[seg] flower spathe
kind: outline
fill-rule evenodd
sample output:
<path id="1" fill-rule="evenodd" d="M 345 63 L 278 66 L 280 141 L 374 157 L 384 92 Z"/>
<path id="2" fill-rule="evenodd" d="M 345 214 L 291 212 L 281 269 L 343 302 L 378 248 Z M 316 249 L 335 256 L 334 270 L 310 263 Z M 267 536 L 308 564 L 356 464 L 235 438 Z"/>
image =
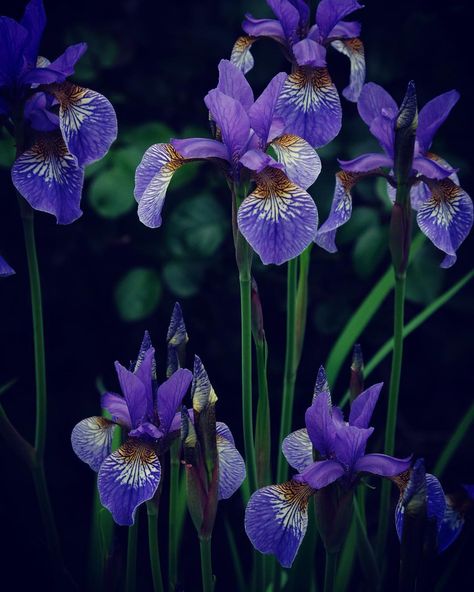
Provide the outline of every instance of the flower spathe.
<path id="1" fill-rule="evenodd" d="M 341 409 L 332 406 L 330 394 L 328 389 L 324 370 L 320 369 L 316 383 L 315 393 L 312 404 L 305 413 L 306 428 L 295 431 L 285 438 L 282 444 L 282 450 L 288 463 L 299 472 L 288 482 L 263 488 L 253 494 L 246 509 L 245 522 L 246 532 L 255 548 L 262 552 L 275 554 L 282 566 L 291 567 L 306 530 L 307 524 L 307 507 L 309 498 L 319 490 L 337 482 L 343 491 L 350 491 L 354 488 L 361 473 L 370 473 L 385 477 L 393 477 L 408 469 L 411 459 L 399 459 L 382 454 L 365 454 L 366 442 L 374 430 L 369 425 L 373 410 L 381 390 L 382 384 L 375 385 L 362 392 L 352 403 L 348 422 L 344 421 Z M 313 460 L 313 449 L 318 453 L 318 460 Z"/>
<path id="2" fill-rule="evenodd" d="M 318 177 L 321 167 L 319 156 L 304 139 L 284 132 L 285 122 L 276 112 L 277 102 L 286 79 L 286 73 L 277 74 L 258 98 L 254 100 L 253 91 L 241 71 L 227 59 L 219 63 L 219 79 L 217 87 L 206 94 L 205 101 L 210 113 L 211 122 L 216 131 L 215 139 L 197 138 L 173 140 L 168 144 L 155 144 L 148 149 L 136 171 L 135 184 L 135 197 L 138 202 L 138 216 L 145 225 L 153 228 L 162 225 L 161 214 L 168 186 L 175 171 L 188 161 L 207 160 L 218 164 L 233 187 L 254 181 L 255 187 L 238 206 L 237 222 L 240 231 L 265 264 L 280 264 L 300 254 L 316 236 L 318 217 L 316 205 L 306 190 Z M 265 152 L 270 145 L 274 149 L 276 159 Z"/>
<path id="3" fill-rule="evenodd" d="M 473 204 L 468 194 L 460 187 L 456 172 L 444 159 L 430 151 L 434 135 L 459 99 L 458 91 L 452 90 L 429 101 L 419 112 L 412 162 L 412 172 L 410 176 L 410 189 L 411 207 L 417 212 L 416 217 L 419 228 L 445 256 L 441 266 L 450 267 L 456 260 L 456 251 L 470 231 L 473 221 Z M 385 176 L 389 182 L 389 194 L 393 200 L 395 196 L 394 192 L 397 182 L 392 173 L 385 173 L 382 169 L 395 167 L 395 125 L 401 112 L 393 98 L 380 85 L 369 83 L 364 85 L 358 101 L 359 114 L 381 146 L 383 153 L 364 154 L 350 161 L 339 161 L 342 169 L 336 176 L 335 192 L 329 217 L 318 230 L 316 243 L 330 252 L 336 252 L 335 237 L 337 229 L 349 220 L 352 212 L 352 202 L 351 191 L 358 181 L 368 176 Z"/>
<path id="4" fill-rule="evenodd" d="M 0 115 L 11 119 L 16 130 L 21 119 L 27 131 L 26 138 L 16 138 L 19 152 L 12 168 L 12 180 L 17 190 L 33 208 L 55 215 L 59 224 L 69 224 L 81 215 L 80 203 L 84 174 L 84 166 L 103 157 L 117 136 L 117 121 L 113 107 L 104 96 L 94 91 L 77 85 L 66 80 L 74 71 L 74 66 L 87 49 L 86 43 L 81 43 L 68 47 L 63 54 L 51 62 L 38 53 L 42 35 L 46 24 L 46 18 L 42 0 L 31 0 L 26 7 L 24 15 L 19 22 L 7 17 L 0 17 Z"/>
<path id="5" fill-rule="evenodd" d="M 155 496 L 161 477 L 161 468 L 159 456 L 167 450 L 173 437 L 177 437 L 179 433 L 179 418 L 175 418 L 192 378 L 192 373 L 186 369 L 179 369 L 158 387 L 156 383 L 154 353 L 148 334 L 146 334 L 136 362 L 130 371 L 116 361 L 116 370 L 123 395 L 107 392 L 102 397 L 102 407 L 112 415 L 112 420 L 101 417 L 91 417 L 83 420 L 76 425 L 71 436 L 72 447 L 79 458 L 90 465 L 92 469 L 98 472 L 98 486 L 101 503 L 109 509 L 117 523 L 123 525 L 133 525 L 137 506 Z M 126 436 L 124 443 L 115 451 L 111 452 L 112 436 L 117 425 L 121 426 Z"/>
<path id="6" fill-rule="evenodd" d="M 326 61 L 327 48 L 332 47 L 349 58 L 351 67 L 350 84 L 342 92 L 349 101 L 357 102 L 365 77 L 365 57 L 363 44 L 359 38 L 361 25 L 356 22 L 348 22 L 343 19 L 363 6 L 354 0 L 321 0 L 317 7 L 314 25 L 310 26 L 310 9 L 304 0 L 266 0 L 277 19 L 257 19 L 248 13 L 241 25 L 247 35 L 238 39 L 232 51 L 231 60 L 246 73 L 253 67 L 254 61 L 250 51 L 254 41 L 263 38 L 270 38 L 281 46 L 284 54 L 292 64 L 292 72 L 285 81 L 277 106 L 277 113 L 282 116 L 286 123 L 285 131 L 302 137 L 315 147 L 322 146 L 335 138 L 341 129 L 342 113 L 338 92 L 330 77 Z"/>

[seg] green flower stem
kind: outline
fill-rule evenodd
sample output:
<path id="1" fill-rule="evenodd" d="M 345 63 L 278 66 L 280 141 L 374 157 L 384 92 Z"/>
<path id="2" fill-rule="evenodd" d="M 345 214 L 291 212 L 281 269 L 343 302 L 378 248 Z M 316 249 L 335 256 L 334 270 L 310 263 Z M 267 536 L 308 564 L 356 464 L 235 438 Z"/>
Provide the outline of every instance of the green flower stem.
<path id="1" fill-rule="evenodd" d="M 256 461 L 253 431 L 252 385 L 252 342 L 251 319 L 251 281 L 249 269 L 241 269 L 239 272 L 241 311 L 241 341 L 242 363 L 242 406 L 243 422 L 244 442 L 248 484 L 251 493 L 256 490 L 257 486 Z"/>
<path id="2" fill-rule="evenodd" d="M 135 592 L 136 588 L 136 566 L 137 554 L 138 536 L 139 514 L 139 509 L 138 507 L 135 517 L 135 521 L 133 525 L 129 527 L 128 532 L 127 557 L 126 568 L 126 577 L 125 588 L 126 592 Z"/>
<path id="3" fill-rule="evenodd" d="M 337 570 L 337 553 L 330 553 L 326 552 L 325 576 L 324 577 L 324 592 L 335 592 L 335 585 Z"/>
<path id="4" fill-rule="evenodd" d="M 255 340 L 259 396 L 257 408 L 255 435 L 255 444 L 257 468 L 257 484 L 260 488 L 271 483 L 271 434 L 270 411 L 268 393 L 267 368 L 267 359 L 268 355 L 267 346 L 267 341 L 264 339 L 260 341 Z"/>
<path id="5" fill-rule="evenodd" d="M 354 511 L 357 527 L 357 548 L 359 552 L 358 554 L 367 582 L 372 589 L 377 589 L 380 578 L 380 574 L 373 549 L 367 534 L 365 521 L 364 512 L 360 504 L 359 496 L 355 495 L 353 500 L 354 502 Z"/>
<path id="6" fill-rule="evenodd" d="M 297 370 L 301 357 L 303 346 L 306 326 L 308 298 L 308 280 L 310 261 L 310 257 L 313 244 L 310 244 L 298 258 L 299 264 L 299 269 L 296 302 L 296 322 L 295 339 L 296 343 L 295 348 L 295 371 Z"/>
<path id="7" fill-rule="evenodd" d="M 169 499 L 169 522 L 168 545 L 168 577 L 170 590 L 174 591 L 177 581 L 178 574 L 177 571 L 177 566 L 179 547 L 179 539 L 180 533 L 178 528 L 179 518 L 178 514 L 180 510 L 179 497 L 180 490 L 179 475 L 180 462 L 179 459 L 179 449 L 180 443 L 177 439 L 171 446 L 170 451 L 170 482 Z"/>
<path id="8" fill-rule="evenodd" d="M 296 365 L 295 350 L 296 342 L 295 338 L 296 332 L 296 306 L 297 284 L 297 268 L 298 262 L 296 258 L 288 262 L 287 295 L 287 314 L 286 337 L 286 348 L 283 389 L 282 410 L 279 437 L 278 442 L 281 443 L 285 437 L 289 434 L 291 429 L 296 373 Z M 288 466 L 280 448 L 278 457 L 277 480 L 277 484 L 286 481 L 288 474 Z"/>
<path id="9" fill-rule="evenodd" d="M 211 546 L 211 538 L 200 537 L 200 550 L 201 564 L 202 586 L 203 592 L 213 592 L 214 585 L 213 578 L 212 569 Z"/>
<path id="10" fill-rule="evenodd" d="M 153 584 L 153 592 L 164 592 L 161 569 L 160 557 L 159 557 L 158 534 L 158 506 L 152 500 L 147 503 L 148 529 L 149 553 Z"/>
<path id="11" fill-rule="evenodd" d="M 233 565 L 237 582 L 237 587 L 239 592 L 247 592 L 248 588 L 244 576 L 241 561 L 240 553 L 238 549 L 234 534 L 230 525 L 229 521 L 225 518 L 225 528 Z"/>
<path id="12" fill-rule="evenodd" d="M 472 403 L 469 409 L 460 422 L 442 452 L 436 463 L 433 473 L 439 478 L 441 478 L 444 471 L 450 460 L 458 448 L 461 442 L 468 431 L 471 425 L 474 421 L 474 403 Z"/>

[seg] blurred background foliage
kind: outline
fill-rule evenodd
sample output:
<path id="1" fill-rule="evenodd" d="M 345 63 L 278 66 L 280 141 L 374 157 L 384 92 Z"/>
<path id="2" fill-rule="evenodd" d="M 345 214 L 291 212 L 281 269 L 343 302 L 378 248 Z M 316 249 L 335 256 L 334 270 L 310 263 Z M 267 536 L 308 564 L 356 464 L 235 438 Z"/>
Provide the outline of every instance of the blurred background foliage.
<path id="1" fill-rule="evenodd" d="M 174 301 L 180 299 L 191 339 L 188 352 L 201 355 L 219 396 L 219 418 L 230 423 L 242 450 L 240 415 L 239 300 L 230 223 L 231 205 L 225 181 L 209 163 L 184 165 L 173 178 L 164 209 L 162 229 L 150 231 L 138 222 L 133 194 L 134 171 L 147 147 L 174 137 L 206 136 L 208 115 L 202 98 L 217 82 L 217 61 L 228 57 L 245 11 L 261 17 L 271 14 L 263 0 L 159 2 L 148 0 L 87 0 L 67 4 L 44 0 L 49 20 L 41 51 L 51 59 L 60 54 L 65 45 L 85 40 L 90 48 L 76 69 L 75 80 L 106 95 L 117 109 L 119 138 L 105 159 L 87 168 L 82 205 L 85 215 L 70 227 L 56 226 L 51 216 L 37 214 L 37 233 L 44 294 L 49 392 L 48 473 L 67 561 L 79 579 L 85 561 L 94 474 L 74 457 L 68 439 L 76 421 L 99 412 L 99 395 L 94 385 L 99 376 L 109 390 L 117 388 L 112 361 L 134 358 L 144 330 L 148 328 L 157 347 L 160 369 L 164 373 L 166 329 Z M 462 98 L 438 134 L 433 148 L 459 169 L 462 186 L 474 195 L 472 150 L 474 93 L 467 58 L 472 52 L 467 0 L 438 3 L 428 0 L 402 0 L 390 3 L 367 0 L 360 14 L 368 66 L 367 80 L 380 83 L 400 102 L 410 78 L 416 81 L 420 106 L 441 92 L 457 87 Z M 397 452 L 425 457 L 428 471 L 472 398 L 472 286 L 467 287 L 406 341 Z M 333 256 L 314 247 L 310 267 L 308 329 L 297 387 L 294 427 L 301 426 L 317 370 L 352 313 L 389 264 L 387 241 L 390 206 L 384 181 L 368 181 L 356 186 L 353 219 L 338 233 L 339 252 Z M 1 285 L 2 315 L 0 382 L 17 377 L 18 383 L 3 398 L 7 411 L 25 435 L 33 430 L 33 366 L 27 274 L 19 217 L 9 175 L 14 149 L 9 138 L 0 136 L 0 178 L 2 198 L 0 225 L 2 253 L 18 274 Z M 3 448 L 0 452 L 6 486 L 1 488 L 0 519 L 9 541 L 5 565 L 13 564 L 19 543 L 33 565 L 32 573 L 45 573 L 29 478 Z M 286 273 L 284 267 L 265 267 L 256 259 L 254 269 L 264 307 L 265 325 L 270 351 L 269 381 L 272 408 L 277 426 L 284 351 Z M 455 268 L 440 270 L 441 255 L 428 243 L 420 249 L 409 272 L 407 318 L 411 318 L 471 268 L 472 237 L 461 247 Z M 338 158 L 379 150 L 353 105 L 343 99 L 344 116 L 342 134 L 320 152 L 324 170 L 311 190 L 323 221 L 328 216 Z M 288 66 L 275 44 L 265 41 L 255 44 L 256 68 L 248 75 L 257 96 L 274 74 Z M 367 360 L 391 334 L 392 297 L 388 298 L 360 340 Z M 446 474 L 445 488 L 473 480 L 473 435 L 466 439 Z M 340 91 L 348 83 L 348 61 L 336 52 L 328 52 L 330 71 Z M 221 515 L 232 514 L 238 538 L 244 537 L 239 501 L 220 504 Z M 23 2 L 3 3 L 0 13 L 19 18 Z M 375 417 L 380 448 L 385 407 L 382 399 Z M 370 382 L 389 379 L 388 359 L 372 375 Z M 349 361 L 334 391 L 337 401 L 347 386 Z M 218 580 L 229 558 L 223 553 L 221 562 L 215 561 Z M 196 552 L 192 535 L 185 546 L 192 558 Z M 443 561 L 452 561 L 453 549 Z"/>

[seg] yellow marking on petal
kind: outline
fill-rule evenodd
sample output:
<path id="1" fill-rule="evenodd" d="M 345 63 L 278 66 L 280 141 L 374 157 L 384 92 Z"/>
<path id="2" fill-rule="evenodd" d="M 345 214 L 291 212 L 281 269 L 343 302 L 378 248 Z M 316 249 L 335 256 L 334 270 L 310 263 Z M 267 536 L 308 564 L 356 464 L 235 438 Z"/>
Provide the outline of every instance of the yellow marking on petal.
<path id="1" fill-rule="evenodd" d="M 275 490 L 277 490 L 277 496 L 272 499 L 272 505 L 275 511 L 275 519 L 286 528 L 294 525 L 298 519 L 297 514 L 306 514 L 309 499 L 316 491 L 307 485 L 292 480 L 275 486 Z"/>
<path id="2" fill-rule="evenodd" d="M 293 73 L 289 75 L 282 89 L 279 99 L 279 103 L 286 102 L 305 112 L 314 111 L 323 103 L 337 107 L 339 99 L 329 74 L 327 68 L 312 68 L 303 66 L 296 69 Z"/>
<path id="3" fill-rule="evenodd" d="M 250 49 L 257 38 L 250 36 L 240 36 L 236 41 L 232 49 L 230 60 L 232 64 L 233 64 L 242 70 L 245 75 L 253 66 L 254 61 L 252 56 L 250 53 Z"/>
<path id="4" fill-rule="evenodd" d="M 63 119 L 63 124 L 68 131 L 73 133 L 78 132 L 84 121 L 92 116 L 95 110 L 94 101 L 96 98 L 94 93 L 90 90 L 71 83 L 66 82 L 58 85 L 53 85 L 53 92 L 60 105 L 60 109 Z"/>
<path id="5" fill-rule="evenodd" d="M 30 149 L 26 151 L 19 157 L 18 162 L 21 167 L 21 171 L 28 178 L 33 176 L 42 177 L 46 183 L 50 185 L 54 182 L 61 184 L 67 184 L 68 176 L 68 170 L 77 167 L 75 158 L 69 153 L 65 144 L 60 134 L 54 132 L 40 134 Z"/>
<path id="6" fill-rule="evenodd" d="M 149 480 L 150 475 L 156 472 L 156 464 L 158 457 L 154 449 L 149 445 L 145 443 L 130 439 L 120 446 L 116 452 L 117 457 L 115 462 L 120 470 L 116 480 L 122 484 L 135 487 L 139 487 Z"/>
<path id="7" fill-rule="evenodd" d="M 461 206 L 465 194 L 463 190 L 449 179 L 445 179 L 429 184 L 431 195 L 423 204 L 420 209 L 423 220 L 433 219 L 436 225 L 446 228 L 451 224 L 455 216 L 461 212 L 460 204 Z"/>

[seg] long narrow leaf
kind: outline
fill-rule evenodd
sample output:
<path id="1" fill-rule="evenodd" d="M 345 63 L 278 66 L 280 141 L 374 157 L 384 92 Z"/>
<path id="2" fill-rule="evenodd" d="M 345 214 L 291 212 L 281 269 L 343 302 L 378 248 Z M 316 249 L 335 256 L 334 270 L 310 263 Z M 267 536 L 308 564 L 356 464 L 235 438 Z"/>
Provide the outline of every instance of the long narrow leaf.
<path id="1" fill-rule="evenodd" d="M 232 529 L 227 519 L 226 518 L 225 525 L 226 533 L 233 564 L 235 575 L 237 580 L 237 584 L 239 592 L 247 592 L 248 588 L 244 577 L 241 563 L 240 556 Z"/>
<path id="2" fill-rule="evenodd" d="M 436 464 L 433 473 L 440 479 L 446 467 L 459 446 L 474 421 L 474 403 L 472 403 L 469 409 L 460 422 L 442 452 Z"/>

